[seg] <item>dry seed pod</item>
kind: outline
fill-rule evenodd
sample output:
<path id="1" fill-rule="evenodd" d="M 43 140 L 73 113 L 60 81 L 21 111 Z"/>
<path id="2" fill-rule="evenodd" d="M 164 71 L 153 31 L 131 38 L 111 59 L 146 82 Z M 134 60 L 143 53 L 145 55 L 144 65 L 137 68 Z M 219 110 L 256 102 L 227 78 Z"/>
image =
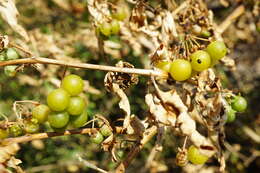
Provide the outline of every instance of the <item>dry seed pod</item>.
<path id="1" fill-rule="evenodd" d="M 184 149 L 178 148 L 178 152 L 176 156 L 176 162 L 175 160 L 176 164 L 177 165 L 182 167 L 185 166 L 188 162 L 187 151 L 184 147 Z"/>

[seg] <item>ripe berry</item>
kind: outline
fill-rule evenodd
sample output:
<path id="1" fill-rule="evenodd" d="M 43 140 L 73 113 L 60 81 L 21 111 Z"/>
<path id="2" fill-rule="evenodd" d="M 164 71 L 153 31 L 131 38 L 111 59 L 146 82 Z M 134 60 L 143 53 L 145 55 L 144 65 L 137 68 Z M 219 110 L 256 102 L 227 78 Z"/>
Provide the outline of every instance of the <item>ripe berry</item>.
<path id="1" fill-rule="evenodd" d="M 200 72 L 209 68 L 211 64 L 211 59 L 208 53 L 202 50 L 200 50 L 195 52 L 191 55 L 190 59 L 191 57 L 191 65 L 193 70 L 198 71 Z"/>
<path id="2" fill-rule="evenodd" d="M 99 130 L 102 135 L 106 137 L 106 136 L 110 136 L 112 133 L 112 132 L 109 126 L 105 124 L 103 125 L 102 126 Z"/>
<path id="3" fill-rule="evenodd" d="M 91 141 L 92 142 L 96 144 L 98 144 L 102 143 L 103 139 L 104 140 L 103 136 L 100 132 L 96 132 L 96 133 L 92 135 L 90 139 Z"/>
<path id="4" fill-rule="evenodd" d="M 69 120 L 69 114 L 66 112 L 51 112 L 53 113 L 49 114 L 48 119 L 48 121 L 51 127 L 58 128 L 62 128 L 66 126 L 68 124 Z"/>
<path id="5" fill-rule="evenodd" d="M 85 125 L 88 119 L 88 115 L 86 110 L 84 110 L 80 115 L 76 116 L 72 116 L 70 121 L 73 127 L 78 128 L 79 128 Z"/>
<path id="6" fill-rule="evenodd" d="M 227 51 L 227 49 L 224 43 L 225 42 L 219 41 L 215 41 L 211 43 L 207 46 L 206 50 L 212 59 L 212 61 L 221 59 L 222 58 L 226 55 Z"/>
<path id="7" fill-rule="evenodd" d="M 110 36 L 111 34 L 111 24 L 107 22 L 103 22 L 99 27 L 99 29 L 102 34 L 106 36 Z"/>
<path id="8" fill-rule="evenodd" d="M 77 75 L 72 74 L 67 76 L 62 80 L 61 87 L 64 89 L 72 96 L 75 96 L 79 94 L 83 91 L 84 86 L 84 82 L 83 82 L 82 78 Z"/>
<path id="9" fill-rule="evenodd" d="M 110 25 L 111 25 L 111 33 L 114 34 L 118 34 L 118 33 L 120 30 L 120 26 L 118 21 L 117 20 L 113 20 Z"/>
<path id="10" fill-rule="evenodd" d="M 208 159 L 209 158 L 205 155 L 201 154 L 199 150 L 196 146 L 193 145 L 189 147 L 188 152 L 188 160 L 194 164 L 204 164 Z"/>
<path id="11" fill-rule="evenodd" d="M 67 110 L 70 115 L 76 115 L 76 116 L 81 114 L 84 111 L 86 104 L 83 98 L 82 98 L 78 96 L 74 97 L 71 97 L 70 100 Z"/>
<path id="12" fill-rule="evenodd" d="M 7 59 L 10 60 L 18 59 L 19 57 L 19 56 L 15 49 L 12 48 L 8 48 L 6 52 Z"/>
<path id="13" fill-rule="evenodd" d="M 68 106 L 69 105 L 70 97 L 68 93 L 68 92 L 63 89 L 59 88 L 61 89 L 56 89 L 50 92 L 47 97 L 47 103 L 50 109 L 54 111 L 61 111 L 65 110 Z"/>
<path id="14" fill-rule="evenodd" d="M 175 79 L 177 81 L 183 81 L 189 79 L 191 75 L 192 69 L 190 62 L 186 60 L 182 59 L 176 59 L 178 60 L 174 60 L 171 65 L 170 72 L 171 75 L 173 79 Z"/>
<path id="15" fill-rule="evenodd" d="M 48 106 L 43 104 L 39 105 L 33 108 L 32 112 L 32 116 L 36 119 L 37 119 L 39 123 L 43 123 L 47 120 L 48 116 L 48 115 L 50 112 L 50 110 Z"/>
<path id="16" fill-rule="evenodd" d="M 7 129 L 1 129 L 0 127 L 0 139 L 4 139 L 8 137 L 9 134 Z"/>
<path id="17" fill-rule="evenodd" d="M 232 101 L 231 105 L 234 110 L 240 112 L 244 112 L 246 110 L 247 106 L 247 102 L 245 98 L 240 96 L 236 96 Z"/>
<path id="18" fill-rule="evenodd" d="M 155 66 L 160 69 L 166 72 L 170 72 L 170 70 L 172 63 L 167 61 L 161 61 L 157 63 L 156 64 Z"/>

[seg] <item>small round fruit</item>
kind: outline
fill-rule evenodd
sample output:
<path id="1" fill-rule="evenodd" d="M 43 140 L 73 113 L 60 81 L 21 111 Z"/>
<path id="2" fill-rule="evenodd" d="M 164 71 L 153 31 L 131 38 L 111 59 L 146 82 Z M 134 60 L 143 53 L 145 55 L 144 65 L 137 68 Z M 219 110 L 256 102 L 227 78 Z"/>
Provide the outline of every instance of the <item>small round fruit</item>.
<path id="1" fill-rule="evenodd" d="M 10 77 L 14 77 L 16 74 L 16 70 L 17 66 L 15 65 L 11 65 L 9 66 L 5 66 L 4 68 L 4 72 L 6 76 Z"/>
<path id="2" fill-rule="evenodd" d="M 99 29 L 102 34 L 106 36 L 110 36 L 111 34 L 111 24 L 107 22 L 103 22 L 99 27 Z"/>
<path id="3" fill-rule="evenodd" d="M 118 21 L 117 20 L 113 20 L 111 23 L 111 33 L 114 34 L 118 34 L 118 33 L 120 30 L 120 26 Z"/>
<path id="4" fill-rule="evenodd" d="M 189 79 L 191 75 L 192 69 L 190 62 L 186 60 L 182 59 L 176 59 L 178 60 L 174 60 L 171 65 L 170 72 L 171 75 L 173 79 L 175 79 L 177 81 L 183 81 Z"/>
<path id="5" fill-rule="evenodd" d="M 110 136 L 112 133 L 112 132 L 109 126 L 105 124 L 103 125 L 102 126 L 99 130 L 102 135 L 106 137 L 106 136 Z"/>
<path id="6" fill-rule="evenodd" d="M 160 69 L 166 72 L 170 72 L 171 64 L 173 63 L 165 61 L 161 61 L 157 63 L 156 64 L 155 66 Z"/>
<path id="7" fill-rule="evenodd" d="M 123 7 L 119 8 L 117 8 L 116 12 L 112 14 L 112 17 L 120 21 L 123 21 L 127 16 L 127 12 L 125 8 Z"/>
<path id="8" fill-rule="evenodd" d="M 32 113 L 33 118 L 37 119 L 39 123 L 44 123 L 47 119 L 50 112 L 50 108 L 46 105 L 43 104 L 39 105 L 33 108 Z"/>
<path id="9" fill-rule="evenodd" d="M 85 125 L 88 119 L 88 115 L 86 110 L 85 109 L 81 115 L 71 117 L 71 120 L 70 121 L 73 127 L 75 128 L 79 128 Z"/>
<path id="10" fill-rule="evenodd" d="M 7 138 L 9 134 L 7 129 L 0 129 L 0 139 L 4 139 Z"/>
<path id="11" fill-rule="evenodd" d="M 59 88 L 60 89 L 56 89 L 50 92 L 47 97 L 47 103 L 50 109 L 54 111 L 62 111 L 66 109 L 68 107 L 70 99 L 70 96 L 66 90 Z"/>
<path id="12" fill-rule="evenodd" d="M 25 125 L 24 129 L 26 133 L 35 133 L 39 132 L 40 127 L 39 124 L 37 124 L 30 122 L 26 122 Z"/>
<path id="13" fill-rule="evenodd" d="M 5 61 L 6 60 L 6 56 L 4 54 L 0 54 L 0 61 Z"/>
<path id="14" fill-rule="evenodd" d="M 234 109 L 236 111 L 240 112 L 244 112 L 246 110 L 247 106 L 247 102 L 245 98 L 240 96 L 236 96 L 232 102 L 231 105 L 233 110 Z"/>
<path id="15" fill-rule="evenodd" d="M 6 52 L 7 59 L 10 60 L 18 59 L 19 57 L 19 56 L 15 49 L 12 48 L 8 48 Z"/>
<path id="16" fill-rule="evenodd" d="M 206 51 L 200 50 L 199 50 L 195 52 L 191 55 L 190 59 L 191 57 L 191 65 L 193 70 L 200 72 L 209 68 L 211 64 L 211 59 L 209 55 Z"/>
<path id="17" fill-rule="evenodd" d="M 234 121 L 236 117 L 236 111 L 234 110 L 229 106 L 227 106 L 226 111 L 225 111 L 227 116 L 227 120 L 225 121 L 228 123 L 230 123 Z"/>
<path id="18" fill-rule="evenodd" d="M 218 60 L 222 58 L 226 55 L 227 51 L 227 49 L 224 43 L 225 42 L 219 41 L 215 41 L 211 43 L 207 46 L 206 50 L 212 59 L 213 60 Z"/>
<path id="19" fill-rule="evenodd" d="M 205 155 L 201 154 L 198 148 L 193 145 L 189 147 L 188 152 L 188 160 L 194 164 L 204 164 L 208 159 L 209 158 Z"/>
<path id="20" fill-rule="evenodd" d="M 79 94 L 83 91 L 84 86 L 84 82 L 83 82 L 82 78 L 77 75 L 72 74 L 67 76 L 62 80 L 61 87 L 64 89 L 72 96 L 75 96 Z"/>
<path id="21" fill-rule="evenodd" d="M 96 144 L 98 144 L 102 143 L 103 139 L 104 140 L 103 136 L 100 132 L 96 132 L 96 133 L 92 135 L 90 139 L 91 141 L 92 142 Z"/>
<path id="22" fill-rule="evenodd" d="M 51 112 L 53 113 L 49 114 L 48 119 L 48 121 L 51 127 L 58 128 L 62 128 L 66 126 L 68 124 L 69 120 L 69 114 L 66 112 Z"/>
<path id="23" fill-rule="evenodd" d="M 23 130 L 21 126 L 17 124 L 13 124 L 15 125 L 12 125 L 9 129 L 10 134 L 15 137 L 20 136 L 23 134 Z"/>
<path id="24" fill-rule="evenodd" d="M 81 114 L 84 110 L 86 106 L 86 104 L 83 98 L 82 98 L 78 96 L 74 97 L 71 97 L 70 100 L 69 105 L 67 109 L 67 111 L 69 114 L 74 116 L 75 114 L 76 116 Z"/>

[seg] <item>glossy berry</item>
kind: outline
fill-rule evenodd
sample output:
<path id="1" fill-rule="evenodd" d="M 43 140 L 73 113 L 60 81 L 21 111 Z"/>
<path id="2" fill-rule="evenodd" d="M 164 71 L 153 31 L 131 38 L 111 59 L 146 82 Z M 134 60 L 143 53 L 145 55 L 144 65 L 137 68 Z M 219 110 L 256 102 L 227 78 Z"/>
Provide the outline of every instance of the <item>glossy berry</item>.
<path id="1" fill-rule="evenodd" d="M 209 158 L 205 155 L 201 154 L 199 150 L 196 146 L 193 145 L 189 147 L 188 152 L 188 160 L 194 164 L 204 164 L 208 159 Z"/>
<path id="2" fill-rule="evenodd" d="M 67 76 L 62 80 L 61 87 L 64 89 L 72 96 L 75 96 L 79 94 L 83 91 L 84 86 L 84 82 L 81 77 L 80 77 L 77 75 L 72 74 Z"/>
<path id="3" fill-rule="evenodd" d="M 236 116 L 236 111 L 234 110 L 229 106 L 227 106 L 225 110 L 227 117 L 227 118 L 226 122 L 229 123 L 233 122 L 235 120 Z"/>
<path id="4" fill-rule="evenodd" d="M 20 125 L 16 124 L 13 124 L 9 129 L 10 134 L 15 137 L 20 136 L 23 134 L 23 129 Z"/>
<path id="5" fill-rule="evenodd" d="M 118 34 L 120 30 L 120 26 L 118 21 L 117 20 L 113 20 L 110 25 L 111 25 L 111 34 Z"/>
<path id="6" fill-rule="evenodd" d="M 35 133 L 39 132 L 40 127 L 39 124 L 30 122 L 26 122 L 24 125 L 24 129 L 26 133 Z"/>
<path id="7" fill-rule="evenodd" d="M 16 74 L 16 70 L 17 66 L 15 65 L 11 65 L 9 66 L 5 66 L 4 68 L 4 72 L 6 76 L 10 77 L 14 77 Z"/>
<path id="8" fill-rule="evenodd" d="M 159 61 L 161 62 L 157 62 L 155 66 L 160 69 L 166 72 L 170 72 L 170 70 L 172 63 L 167 61 Z"/>
<path id="9" fill-rule="evenodd" d="M 61 89 L 56 89 L 50 92 L 47 97 L 47 103 L 50 109 L 54 111 L 62 111 L 66 109 L 68 107 L 70 99 L 70 96 L 66 90 L 59 88 Z"/>
<path id="10" fill-rule="evenodd" d="M 48 121 L 51 127 L 58 128 L 62 128 L 66 126 L 68 124 L 69 120 L 69 114 L 66 112 L 51 112 L 53 113 L 49 114 L 48 119 Z"/>
<path id="11" fill-rule="evenodd" d="M 107 22 L 103 22 L 99 27 L 99 29 L 102 34 L 106 36 L 110 36 L 111 34 L 111 24 Z"/>
<path id="12" fill-rule="evenodd" d="M 231 105 L 233 110 L 234 109 L 236 111 L 240 112 L 244 112 L 246 110 L 247 106 L 247 102 L 245 98 L 240 96 L 236 96 L 232 101 Z"/>
<path id="13" fill-rule="evenodd" d="M 12 48 L 8 48 L 6 52 L 6 56 L 8 60 L 18 59 L 19 57 L 19 56 L 15 49 Z"/>
<path id="14" fill-rule="evenodd" d="M 119 7 L 121 8 L 117 8 L 116 12 L 112 14 L 112 16 L 115 20 L 116 19 L 120 21 L 123 21 L 127 16 L 127 10 L 123 7 Z"/>
<path id="15" fill-rule="evenodd" d="M 106 136 L 110 136 L 112 133 L 112 132 L 109 126 L 105 124 L 103 125 L 102 126 L 99 130 L 102 135 L 106 137 Z"/>
<path id="16" fill-rule="evenodd" d="M 67 112 L 71 115 L 80 115 L 84 110 L 86 106 L 86 104 L 83 98 L 82 98 L 78 96 L 74 97 L 71 97 L 70 100 L 67 110 Z"/>
<path id="17" fill-rule="evenodd" d="M 209 55 L 206 51 L 200 50 L 199 50 L 195 52 L 191 55 L 190 59 L 191 57 L 191 65 L 193 70 L 200 72 L 209 68 L 211 64 L 211 59 Z"/>
<path id="18" fill-rule="evenodd" d="M 174 60 L 171 65 L 170 72 L 171 75 L 174 80 L 179 81 L 183 81 L 189 79 L 191 75 L 192 69 L 190 62 L 186 60 L 182 59 L 176 59 L 178 60 Z"/>
<path id="19" fill-rule="evenodd" d="M 47 119 L 50 112 L 50 108 L 46 105 L 43 104 L 39 105 L 33 108 L 32 113 L 33 118 L 37 119 L 39 123 L 44 123 Z"/>
<path id="20" fill-rule="evenodd" d="M 96 144 L 98 144 L 102 143 L 103 139 L 104 140 L 103 136 L 100 132 L 96 132 L 96 133 L 92 135 L 90 139 L 91 141 L 92 142 Z"/>
<path id="21" fill-rule="evenodd" d="M 83 127 L 86 123 L 88 119 L 88 115 L 86 110 L 84 110 L 83 113 L 77 116 L 75 116 L 71 117 L 71 121 L 70 119 L 71 124 L 74 128 L 78 128 Z"/>
<path id="22" fill-rule="evenodd" d="M 212 59 L 214 62 L 214 60 L 218 60 L 222 58 L 226 55 L 227 51 L 227 49 L 224 43 L 225 42 L 219 41 L 215 41 L 211 43 L 207 46 L 206 50 Z"/>
<path id="23" fill-rule="evenodd" d="M 9 134 L 7 129 L 1 129 L 0 127 L 0 139 L 4 139 L 8 137 Z"/>

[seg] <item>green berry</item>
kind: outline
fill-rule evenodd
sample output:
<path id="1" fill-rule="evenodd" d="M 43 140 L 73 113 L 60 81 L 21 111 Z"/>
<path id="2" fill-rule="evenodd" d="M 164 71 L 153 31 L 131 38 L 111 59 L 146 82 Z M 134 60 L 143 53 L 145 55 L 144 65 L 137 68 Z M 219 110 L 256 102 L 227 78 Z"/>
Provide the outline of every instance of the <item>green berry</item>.
<path id="1" fill-rule="evenodd" d="M 9 129 L 10 134 L 15 137 L 21 136 L 23 133 L 23 129 L 20 125 L 16 124 L 13 124 Z"/>
<path id="2" fill-rule="evenodd" d="M 102 134 L 100 132 L 96 132 L 96 133 L 92 135 L 90 139 L 91 141 L 92 142 L 96 144 L 98 144 L 102 143 L 104 139 Z"/>
<path id="3" fill-rule="evenodd" d="M 102 135 L 106 137 L 106 136 L 110 136 L 112 133 L 112 132 L 109 126 L 105 124 L 103 125 L 102 126 L 99 130 Z"/>
<path id="4" fill-rule="evenodd" d="M 199 150 L 196 146 L 193 145 L 189 147 L 188 152 L 188 160 L 194 164 L 204 164 L 208 159 L 209 158 L 205 155 L 201 154 Z"/>
<path id="5" fill-rule="evenodd" d="M 107 22 L 103 22 L 99 27 L 99 29 L 102 34 L 106 36 L 110 36 L 111 34 L 111 24 Z"/>
<path id="6" fill-rule="evenodd" d="M 40 105 L 39 105 L 33 108 L 32 112 L 32 116 L 36 119 L 37 119 L 39 123 L 44 123 L 47 119 L 50 112 L 50 108 L 46 105 L 42 104 Z"/>
<path id="7" fill-rule="evenodd" d="M 74 97 L 71 97 L 70 100 L 69 105 L 67 109 L 67 110 L 70 115 L 74 115 L 76 116 L 81 114 L 84 110 L 86 106 L 86 104 L 83 98 L 82 98 L 78 96 Z"/>
<path id="8" fill-rule="evenodd" d="M 4 54 L 0 54 L 0 61 L 5 61 L 6 60 L 6 56 Z"/>
<path id="9" fill-rule="evenodd" d="M 14 77 L 16 74 L 16 70 L 17 66 L 15 65 L 11 65 L 9 66 L 5 66 L 4 68 L 4 72 L 6 76 L 10 77 Z"/>
<path id="10" fill-rule="evenodd" d="M 8 137 L 9 133 L 8 134 L 8 129 L 0 129 L 0 139 L 4 139 Z"/>
<path id="11" fill-rule="evenodd" d="M 219 41 L 215 41 L 211 43 L 207 46 L 206 50 L 214 62 L 214 60 L 219 60 L 225 56 L 227 52 L 227 49 L 225 44 L 223 43 L 225 42 Z"/>
<path id="12" fill-rule="evenodd" d="M 170 72 L 170 70 L 172 63 L 167 61 L 159 61 L 161 62 L 157 62 L 155 66 L 160 69 L 166 72 Z"/>
<path id="13" fill-rule="evenodd" d="M 118 33 L 120 30 L 120 25 L 118 21 L 117 20 L 113 20 L 111 24 L 111 33 L 114 34 L 118 34 Z"/>
<path id="14" fill-rule="evenodd" d="M 195 52 L 191 55 L 190 59 L 191 57 L 191 65 L 193 70 L 200 72 L 209 68 L 211 64 L 211 59 L 209 55 L 206 51 L 200 50 Z"/>
<path id="15" fill-rule="evenodd" d="M 78 128 L 83 127 L 86 123 L 88 119 L 88 115 L 86 110 L 84 110 L 80 115 L 76 116 L 72 116 L 70 121 L 71 123 L 74 128 Z"/>
<path id="16" fill-rule="evenodd" d="M 10 60 L 18 59 L 19 57 L 19 56 L 15 49 L 12 48 L 8 48 L 6 52 L 7 59 Z"/>
<path id="17" fill-rule="evenodd" d="M 84 86 L 84 82 L 81 77 L 77 75 L 72 74 L 67 76 L 62 80 L 61 87 L 62 88 L 68 92 L 71 96 L 75 96 L 79 94 L 83 91 Z"/>
<path id="18" fill-rule="evenodd" d="M 26 133 L 31 133 L 29 134 L 34 133 L 40 132 L 39 131 L 40 127 L 39 124 L 30 122 L 26 122 L 24 125 L 24 129 Z"/>
<path id="19" fill-rule="evenodd" d="M 183 81 L 189 79 L 191 75 L 192 69 L 190 62 L 186 60 L 182 59 L 176 59 L 178 60 L 174 60 L 171 65 L 170 72 L 171 75 L 174 80 L 179 81 Z"/>
<path id="20" fill-rule="evenodd" d="M 116 12 L 112 14 L 112 17 L 120 21 L 123 21 L 127 16 L 127 10 L 123 7 L 119 7 L 121 8 L 117 8 Z"/>
<path id="21" fill-rule="evenodd" d="M 225 111 L 227 116 L 227 118 L 226 122 L 229 123 L 233 122 L 235 120 L 236 116 L 236 111 L 234 110 L 229 106 L 227 106 Z"/>
<path id="22" fill-rule="evenodd" d="M 234 109 L 236 111 L 240 112 L 244 112 L 246 110 L 247 106 L 247 102 L 245 98 L 240 96 L 236 96 L 232 101 L 231 105 L 233 110 Z"/>
<path id="23" fill-rule="evenodd" d="M 68 107 L 70 99 L 70 97 L 67 91 L 63 89 L 59 88 L 60 89 L 56 89 L 50 92 L 47 97 L 47 103 L 50 109 L 54 111 L 63 111 Z"/>
<path id="24" fill-rule="evenodd" d="M 66 112 L 51 112 L 53 113 L 49 114 L 48 119 L 48 121 L 51 127 L 56 128 L 61 128 L 65 127 L 68 123 L 69 122 L 69 118 L 70 118 L 68 113 Z"/>

